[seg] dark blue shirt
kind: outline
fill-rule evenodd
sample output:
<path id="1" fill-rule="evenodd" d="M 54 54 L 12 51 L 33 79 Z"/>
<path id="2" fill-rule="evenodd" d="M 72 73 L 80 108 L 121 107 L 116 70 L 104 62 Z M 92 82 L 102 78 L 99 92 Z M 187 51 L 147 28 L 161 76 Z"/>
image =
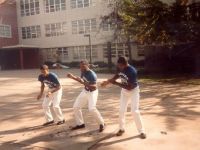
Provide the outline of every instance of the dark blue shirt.
<path id="1" fill-rule="evenodd" d="M 129 84 L 127 83 L 129 83 L 136 86 L 138 85 L 137 76 L 137 71 L 134 67 L 129 65 L 129 66 L 124 69 L 124 70 L 119 72 L 118 74 L 121 79 L 122 83 L 122 84 L 127 85 Z"/>
<path id="2" fill-rule="evenodd" d="M 96 84 L 97 80 L 97 76 L 95 72 L 91 70 L 87 70 L 89 71 L 82 72 L 81 77 L 84 81 L 90 84 Z M 86 87 L 85 86 L 86 90 L 90 90 Z"/>
<path id="3" fill-rule="evenodd" d="M 45 84 L 50 88 L 54 88 L 60 85 L 60 83 L 58 77 L 55 73 L 49 73 L 48 76 L 45 76 L 41 74 L 40 76 L 39 74 L 38 80 L 43 83 Z"/>

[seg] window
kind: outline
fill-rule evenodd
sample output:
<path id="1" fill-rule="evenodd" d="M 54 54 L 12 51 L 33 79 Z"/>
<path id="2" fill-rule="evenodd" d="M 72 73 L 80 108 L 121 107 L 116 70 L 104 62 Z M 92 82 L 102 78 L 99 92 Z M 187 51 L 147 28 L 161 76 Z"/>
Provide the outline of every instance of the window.
<path id="1" fill-rule="evenodd" d="M 98 54 L 97 47 L 96 45 L 92 45 L 92 58 L 98 58 Z M 90 57 L 90 46 L 86 46 L 85 50 L 86 54 L 86 59 L 89 59 Z"/>
<path id="2" fill-rule="evenodd" d="M 37 25 L 35 26 L 22 27 L 21 29 L 22 37 L 22 39 L 32 39 L 41 37 L 41 29 L 39 25 Z"/>
<path id="3" fill-rule="evenodd" d="M 88 46 L 74 46 L 76 47 L 71 47 L 71 48 L 73 52 L 73 59 L 78 60 L 85 59 L 89 59 L 90 57 L 90 47 Z M 92 48 L 92 58 L 98 58 L 97 47 L 98 46 L 93 45 Z"/>
<path id="4" fill-rule="evenodd" d="M 145 56 L 145 49 L 143 45 L 137 45 L 137 48 L 138 52 L 137 50 L 138 56 Z"/>
<path id="5" fill-rule="evenodd" d="M 0 37 L 7 38 L 12 38 L 11 27 L 10 25 L 6 25 L 0 24 Z"/>
<path id="6" fill-rule="evenodd" d="M 24 16 L 28 16 L 35 15 L 40 13 L 39 2 L 39 0 L 20 0 L 20 10 L 22 18 Z"/>
<path id="7" fill-rule="evenodd" d="M 72 34 L 78 34 L 78 22 L 76 21 L 72 21 Z"/>
<path id="8" fill-rule="evenodd" d="M 96 19 L 91 19 L 91 23 L 90 21 L 91 25 L 91 31 L 94 32 L 96 31 L 96 25 L 97 27 Z"/>
<path id="9" fill-rule="evenodd" d="M 55 12 L 59 11 L 66 10 L 66 0 L 44 0 L 45 11 L 46 13 Z"/>
<path id="10" fill-rule="evenodd" d="M 60 61 L 61 60 L 63 62 L 67 60 L 68 58 L 68 50 L 65 46 L 64 48 L 58 48 L 57 53 Z"/>
<path id="11" fill-rule="evenodd" d="M 64 23 L 60 23 L 46 24 L 45 27 L 45 36 L 48 37 L 57 36 L 64 35 L 65 34 L 67 29 L 66 24 L 66 22 L 62 22 Z"/>
<path id="12" fill-rule="evenodd" d="M 97 29 L 97 25 L 95 17 L 94 19 L 79 20 L 73 21 L 72 22 L 72 34 L 84 34 L 92 32 L 95 32 Z"/>
<path id="13" fill-rule="evenodd" d="M 114 23 L 109 21 L 110 20 L 106 20 L 102 22 L 101 27 L 103 30 L 104 31 L 108 31 L 116 29 L 115 28 L 115 24 Z"/>
<path id="14" fill-rule="evenodd" d="M 52 48 L 48 49 L 44 49 L 47 50 L 47 54 L 46 52 L 47 55 L 46 56 L 48 61 L 54 61 L 55 57 L 54 53 L 54 49 L 50 49 Z"/>
<path id="15" fill-rule="evenodd" d="M 71 4 L 71 7 L 72 9 L 77 8 L 81 8 L 90 7 L 92 3 L 92 0 L 70 0 Z"/>
<path id="16" fill-rule="evenodd" d="M 73 51 L 73 59 L 79 59 L 79 47 L 73 47 L 71 48 Z"/>
<path id="17" fill-rule="evenodd" d="M 127 58 L 129 54 L 128 50 L 128 48 L 127 44 L 119 43 L 112 43 L 111 46 L 111 55 L 113 58 L 121 56 L 126 56 Z M 107 45 L 102 46 L 105 48 L 103 48 L 104 50 L 104 57 L 108 58 L 106 57 L 108 57 L 108 52 Z"/>

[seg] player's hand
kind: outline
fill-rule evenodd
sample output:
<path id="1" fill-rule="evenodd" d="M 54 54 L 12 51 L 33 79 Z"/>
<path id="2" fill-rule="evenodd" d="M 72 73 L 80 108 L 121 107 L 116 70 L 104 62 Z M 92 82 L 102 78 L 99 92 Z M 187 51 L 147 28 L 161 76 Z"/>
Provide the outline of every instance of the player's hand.
<path id="1" fill-rule="evenodd" d="M 111 82 L 107 81 L 103 81 L 100 85 L 102 86 L 100 87 L 105 87 Z"/>
<path id="2" fill-rule="evenodd" d="M 40 100 L 42 96 L 42 94 L 40 94 L 37 96 L 37 100 Z"/>
<path id="3" fill-rule="evenodd" d="M 68 78 L 73 78 L 73 74 L 69 73 L 67 75 Z"/>
<path id="4" fill-rule="evenodd" d="M 53 94 L 50 92 L 48 92 L 46 96 L 47 97 L 49 97 Z"/>

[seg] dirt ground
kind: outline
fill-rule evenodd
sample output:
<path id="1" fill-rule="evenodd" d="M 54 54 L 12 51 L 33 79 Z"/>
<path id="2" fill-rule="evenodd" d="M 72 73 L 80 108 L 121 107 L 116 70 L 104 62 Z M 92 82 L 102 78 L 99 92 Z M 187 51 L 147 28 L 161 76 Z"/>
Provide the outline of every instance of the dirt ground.
<path id="1" fill-rule="evenodd" d="M 121 137 L 117 137 L 114 135 L 118 127 L 118 115 L 120 88 L 110 86 L 104 89 L 100 88 L 99 100 L 97 106 L 104 118 L 107 126 L 105 132 L 100 134 L 97 130 L 98 126 L 87 110 L 87 106 L 83 109 L 84 117 L 86 124 L 86 129 L 71 132 L 68 127 L 74 125 L 74 120 L 72 107 L 75 99 L 82 89 L 81 85 L 65 77 L 65 74 L 69 71 L 79 76 L 79 70 L 54 70 L 60 77 L 64 92 L 61 106 L 66 120 L 66 124 L 59 126 L 54 125 L 45 128 L 40 125 L 44 123 L 44 116 L 41 105 L 43 100 L 37 101 L 36 97 L 39 91 L 40 83 L 36 80 L 40 70 L 26 70 L 22 71 L 0 71 L 0 150 L 95 150 L 148 150 L 200 150 L 200 85 L 179 83 L 171 83 L 148 80 L 140 80 L 141 95 L 140 108 L 148 138 L 142 141 L 138 136 L 135 125 L 132 119 L 129 107 L 127 114 L 127 122 L 125 135 Z M 99 74 L 99 82 L 112 75 Z"/>

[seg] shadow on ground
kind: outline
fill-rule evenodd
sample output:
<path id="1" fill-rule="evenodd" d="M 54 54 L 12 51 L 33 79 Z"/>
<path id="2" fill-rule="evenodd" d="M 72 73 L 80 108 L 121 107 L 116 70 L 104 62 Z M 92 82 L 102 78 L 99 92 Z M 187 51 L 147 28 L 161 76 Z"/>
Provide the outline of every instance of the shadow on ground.
<path id="1" fill-rule="evenodd" d="M 98 127 L 95 121 L 87 111 L 87 106 L 83 107 L 83 111 L 87 127 L 86 130 L 78 132 L 71 132 L 69 126 L 74 125 L 74 120 L 72 112 L 72 107 L 75 99 L 83 88 L 78 84 L 64 82 L 63 84 L 64 94 L 62 104 L 63 111 L 65 115 L 67 123 L 64 125 L 59 126 L 53 125 L 45 128 L 41 126 L 41 119 L 43 116 L 41 105 L 41 101 L 36 101 L 35 98 L 37 95 L 36 89 L 34 92 L 25 93 L 13 94 L 11 90 L 7 95 L 1 96 L 0 103 L 1 110 L 0 117 L 1 124 L 9 122 L 17 125 L 11 129 L 7 129 L 6 127 L 0 129 L 0 150 L 9 146 L 23 149 L 35 149 L 48 150 L 66 149 L 66 143 L 68 143 L 67 150 L 74 149 L 91 149 L 89 150 L 95 149 L 100 146 L 106 146 L 138 138 L 136 134 L 131 137 L 117 140 L 110 142 L 101 142 L 113 138 L 116 129 L 113 129 L 108 132 L 99 134 L 97 130 Z M 200 116 L 200 113 L 197 107 L 200 103 L 199 96 L 199 89 L 197 85 L 180 83 L 152 81 L 148 80 L 142 80 L 140 84 L 141 90 L 141 112 L 144 116 L 148 116 L 152 115 L 164 118 L 167 130 L 175 131 L 179 125 L 179 119 L 194 120 Z M 107 126 L 117 124 L 118 120 L 118 113 L 120 89 L 112 86 L 105 89 L 100 89 L 99 95 L 98 106 L 99 109 L 105 119 Z M 1 79 L 8 76 L 1 74 L 0 82 L 0 88 L 10 88 L 9 86 L 13 85 L 17 87 L 17 84 L 23 82 L 29 86 L 33 83 L 36 84 L 37 80 L 35 80 L 35 74 L 30 72 L 20 73 L 16 75 L 9 74 L 9 78 L 18 77 L 17 79 Z M 12 136 L 14 140 L 2 142 L 5 136 Z M 59 75 L 64 78 L 66 71 L 58 71 Z M 34 145 L 44 142 L 44 147 L 39 147 Z M 24 126 L 18 127 L 17 123 L 21 125 L 24 121 Z M 100 75 L 100 79 L 104 79 L 104 75 Z M 27 124 L 32 121 L 33 125 Z M 85 141 L 80 138 L 84 137 Z M 28 148 L 31 144 L 32 148 Z M 38 122 L 37 118 L 40 118 Z"/>

